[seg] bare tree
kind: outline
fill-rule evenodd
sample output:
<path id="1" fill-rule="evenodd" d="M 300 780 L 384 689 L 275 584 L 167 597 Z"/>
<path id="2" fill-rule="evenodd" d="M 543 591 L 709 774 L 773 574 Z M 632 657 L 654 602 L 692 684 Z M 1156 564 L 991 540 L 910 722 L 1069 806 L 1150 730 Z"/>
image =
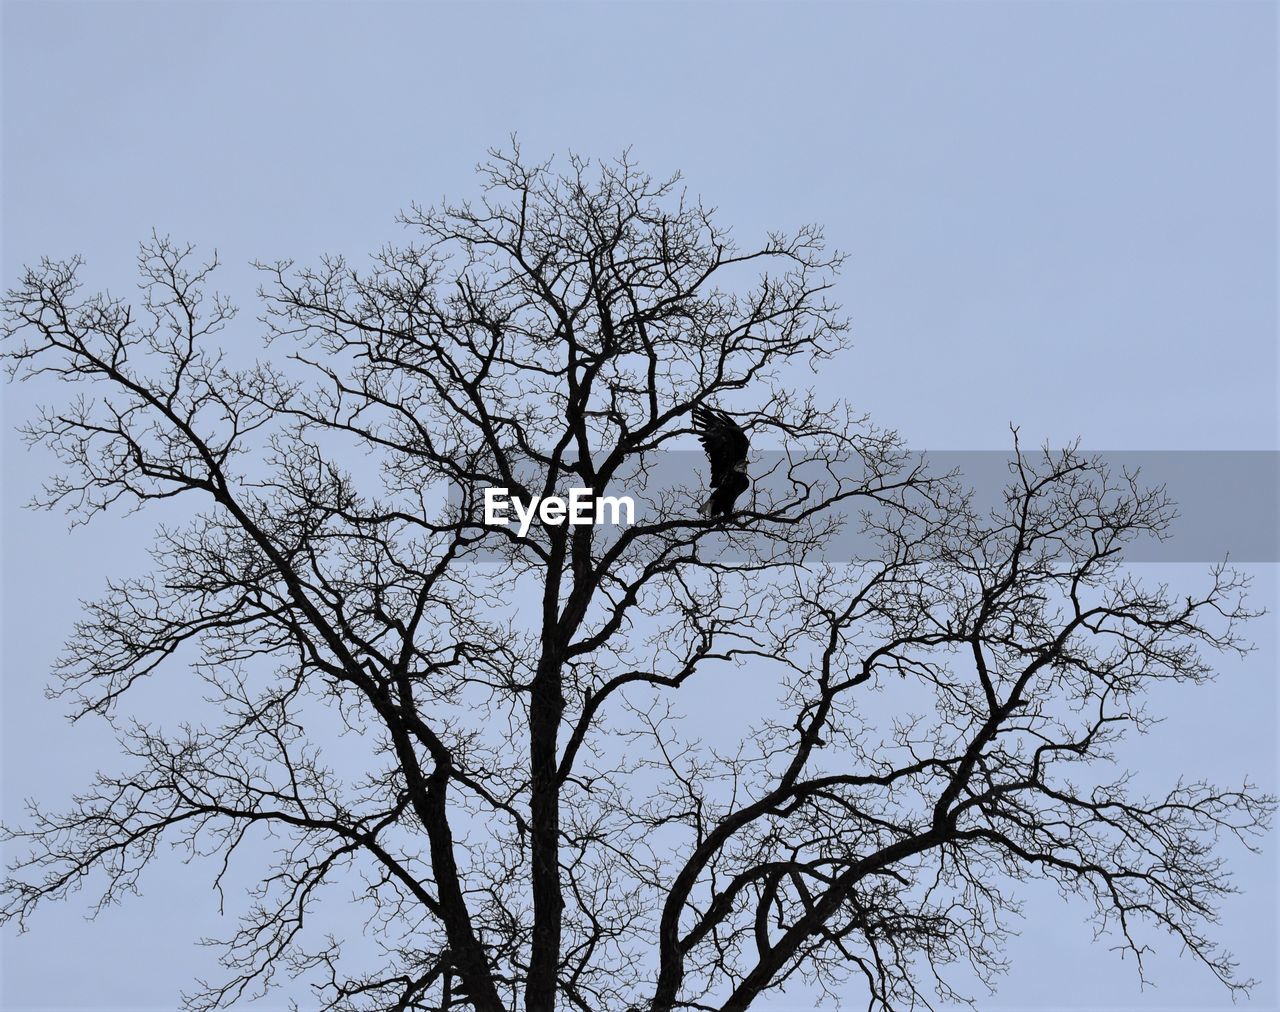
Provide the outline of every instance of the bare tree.
<path id="1" fill-rule="evenodd" d="M 40 262 L 6 296 L 8 360 L 16 377 L 57 376 L 90 392 L 42 411 L 25 429 L 65 464 L 36 503 L 67 508 L 76 520 L 178 497 L 191 505 L 185 524 L 159 527 L 153 576 L 114 582 L 78 623 L 57 668 L 57 694 L 113 723 L 129 758 L 58 813 L 33 804 L 3 896 L 3 916 L 24 923 L 36 907 L 91 882 L 106 903 L 131 890 L 165 839 L 210 859 L 220 887 L 231 859 L 264 831 L 282 840 L 223 950 L 224 978 L 186 997 L 191 1009 L 224 1007 L 286 975 L 308 980 L 324 1009 L 742 1009 L 793 979 L 888 1010 L 954 997 L 946 968 L 960 962 L 988 981 L 1000 971 L 1012 882 L 1049 878 L 1139 958 L 1162 928 L 1233 990 L 1249 986 L 1206 933 L 1229 882 L 1214 843 L 1224 834 L 1254 847 L 1275 803 L 1254 790 L 1183 781 L 1154 797 L 1139 796 L 1112 752 L 1118 739 L 1149 724 L 1142 695 L 1153 682 L 1208 680 L 1204 651 L 1243 651 L 1244 577 L 1220 566 L 1197 597 L 1140 585 L 1122 567 L 1126 542 L 1164 533 L 1173 513 L 1163 494 L 1072 450 L 1016 453 L 1002 503 L 982 511 L 953 475 L 933 475 L 892 433 L 793 390 L 795 374 L 844 350 L 846 323 L 827 295 L 840 262 L 811 226 L 743 250 L 705 207 L 629 161 L 530 165 L 516 147 L 483 165 L 483 198 L 405 213 L 416 242 L 383 249 L 363 271 L 333 257 L 312 268 L 262 263 L 266 350 L 258 364 L 233 365 L 226 353 L 234 312 L 192 250 L 155 236 L 140 249 L 141 300 L 81 295 L 78 262 Z M 691 412 L 701 405 L 727 410 L 776 462 L 731 517 L 700 516 L 701 474 L 664 487 L 654 470 L 668 450 L 693 447 Z M 767 718 L 730 754 L 702 745 L 673 707 L 689 680 L 736 665 L 778 687 Z M 481 523 L 481 490 L 501 485 L 525 500 L 572 486 L 641 498 L 643 515 L 625 529 L 538 525 L 527 535 Z M 124 697 L 141 678 L 199 676 L 221 717 L 171 733 L 123 717 Z M 311 930 L 312 908 L 328 895 L 344 901 L 353 883 L 386 952 L 382 965 L 351 967 L 339 941 Z M 870 548 L 841 560 L 831 546 L 850 522 Z M 328 758 L 336 750 L 360 763 L 340 775 Z"/>

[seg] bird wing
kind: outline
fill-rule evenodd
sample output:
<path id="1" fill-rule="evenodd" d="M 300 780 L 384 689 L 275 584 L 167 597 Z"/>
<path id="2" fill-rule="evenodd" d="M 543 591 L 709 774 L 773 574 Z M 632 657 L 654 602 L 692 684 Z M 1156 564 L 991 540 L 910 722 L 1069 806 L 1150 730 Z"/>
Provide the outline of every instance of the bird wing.
<path id="1" fill-rule="evenodd" d="M 749 448 L 749 439 L 740 427 L 727 415 L 722 412 L 699 405 L 693 409 L 693 423 L 711 465 L 711 487 L 718 487 L 734 469 L 736 465 L 746 460 Z"/>

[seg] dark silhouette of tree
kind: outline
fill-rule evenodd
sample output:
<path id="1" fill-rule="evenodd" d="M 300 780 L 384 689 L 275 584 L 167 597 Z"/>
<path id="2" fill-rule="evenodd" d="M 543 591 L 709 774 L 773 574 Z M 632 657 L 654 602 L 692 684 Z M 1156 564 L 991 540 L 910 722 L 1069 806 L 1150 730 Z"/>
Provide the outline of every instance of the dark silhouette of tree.
<path id="1" fill-rule="evenodd" d="M 843 350 L 847 325 L 827 295 L 840 262 L 812 226 L 741 249 L 705 206 L 621 160 L 531 166 L 516 149 L 490 155 L 481 199 L 406 212 L 414 242 L 382 249 L 363 272 L 338 259 L 261 265 L 266 350 L 256 365 L 231 363 L 233 310 L 192 250 L 155 236 L 140 249 L 141 300 L 81 295 L 78 260 L 29 268 L 5 301 L 8 360 L 16 377 L 56 376 L 86 391 L 42 411 L 24 430 L 66 465 L 36 501 L 86 520 L 111 509 L 182 499 L 187 521 L 158 528 L 153 575 L 113 583 L 77 624 L 57 668 L 57 693 L 116 726 L 126 758 L 58 813 L 33 803 L 3 895 L 3 916 L 24 923 L 39 904 L 90 884 L 106 904 L 131 891 L 163 842 L 180 841 L 223 873 L 246 842 L 272 832 L 277 843 L 223 951 L 224 978 L 186 998 L 193 1010 L 230 1005 L 284 974 L 309 981 L 324 1009 L 742 1009 L 793 979 L 890 1009 L 955 997 L 944 972 L 958 962 L 988 981 L 999 972 L 1014 882 L 1050 879 L 1139 959 L 1161 928 L 1234 991 L 1249 985 L 1206 934 L 1229 883 L 1215 842 L 1225 834 L 1253 848 L 1274 807 L 1271 797 L 1187 781 L 1151 797 L 1131 788 L 1115 743 L 1149 724 L 1142 697 L 1152 683 L 1209 679 L 1204 651 L 1243 651 L 1244 577 L 1222 565 L 1196 597 L 1140 585 L 1121 564 L 1126 542 L 1164 533 L 1173 513 L 1164 495 L 1072 449 L 1016 453 L 1002 502 L 980 510 L 955 475 L 935 475 L 890 432 L 793 389 L 794 376 Z M 491 485 L 526 499 L 574 486 L 639 498 L 643 515 L 627 528 L 535 525 L 528 537 L 481 523 L 480 494 Z M 776 689 L 765 720 L 730 754 L 704 745 L 674 709 L 687 682 L 734 666 Z M 759 447 L 781 447 L 731 516 L 704 518 L 705 470 L 690 418 L 699 405 L 726 410 Z M 122 717 L 126 695 L 142 678 L 198 676 L 221 718 L 168 731 Z M 315 936 L 308 918 L 325 895 L 344 902 L 352 881 L 385 953 L 382 966 L 351 966 L 338 939 Z M 661 487 L 656 463 L 673 448 L 689 451 L 686 483 Z M 865 546 L 844 562 L 830 548 L 850 522 Z"/>

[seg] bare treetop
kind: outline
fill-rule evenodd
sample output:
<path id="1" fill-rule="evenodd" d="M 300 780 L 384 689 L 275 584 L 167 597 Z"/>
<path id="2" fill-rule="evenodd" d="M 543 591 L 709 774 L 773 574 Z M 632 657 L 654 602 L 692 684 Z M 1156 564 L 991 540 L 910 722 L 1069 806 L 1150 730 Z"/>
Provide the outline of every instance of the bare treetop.
<path id="1" fill-rule="evenodd" d="M 312 267 L 262 263 L 264 349 L 257 364 L 230 364 L 256 328 L 208 287 L 215 266 L 155 235 L 140 248 L 141 298 L 82 295 L 78 260 L 31 267 L 5 299 L 8 364 L 18 379 L 56 375 L 84 389 L 42 410 L 24 431 L 63 463 L 35 503 L 108 525 L 111 508 L 190 502 L 187 523 L 158 529 L 151 576 L 115 582 L 85 610 L 56 668 L 55 691 L 116 726 L 127 758 L 58 813 L 33 804 L 0 911 L 24 924 L 38 905 L 91 883 L 106 904 L 133 890 L 163 840 L 188 841 L 221 883 L 242 844 L 270 830 L 285 841 L 249 898 L 226 896 L 243 920 L 223 946 L 224 977 L 187 997 L 192 1009 L 224 1007 L 284 976 L 304 978 L 325 1009 L 741 1009 L 790 981 L 882 1009 L 957 998 L 944 972 L 960 962 L 995 980 L 1017 880 L 1047 877 L 1138 958 L 1163 935 L 1196 956 L 1232 990 L 1248 986 L 1209 935 L 1216 903 L 1230 888 L 1216 843 L 1225 835 L 1253 847 L 1275 804 L 1268 796 L 1191 781 L 1140 797 L 1112 753 L 1117 740 L 1149 725 L 1142 696 L 1154 682 L 1210 679 L 1212 653 L 1244 651 L 1245 577 L 1221 565 L 1196 597 L 1141 585 L 1122 565 L 1127 543 L 1166 532 L 1173 508 L 1163 495 L 1077 451 L 1016 453 L 1003 503 L 980 511 L 955 475 L 939 475 L 846 404 L 820 405 L 796 378 L 846 350 L 847 323 L 829 296 L 841 261 L 813 226 L 740 248 L 709 208 L 630 161 L 529 164 L 516 147 L 481 166 L 482 197 L 406 212 L 410 244 L 384 247 L 363 270 L 331 257 Z M 654 468 L 669 450 L 696 450 L 694 413 L 721 412 L 756 446 L 780 446 L 779 460 L 726 515 L 704 515 L 705 473 L 662 487 Z M 611 535 L 591 526 L 487 527 L 478 504 L 489 486 L 531 501 L 571 486 L 644 497 L 645 515 Z M 754 733 L 727 755 L 679 718 L 681 688 L 694 679 L 740 677 L 771 688 Z M 173 732 L 124 720 L 130 686 L 145 677 L 200 679 L 223 719 Z M 384 956 L 361 966 L 309 921 L 316 904 L 346 901 L 354 881 Z M 839 563 L 826 550 L 852 515 L 875 550 Z"/>

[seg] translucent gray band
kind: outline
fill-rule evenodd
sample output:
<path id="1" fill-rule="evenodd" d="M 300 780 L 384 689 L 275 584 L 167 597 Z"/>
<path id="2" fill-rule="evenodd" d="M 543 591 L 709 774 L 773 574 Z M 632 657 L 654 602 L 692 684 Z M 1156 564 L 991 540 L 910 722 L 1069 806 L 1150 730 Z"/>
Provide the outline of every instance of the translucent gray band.
<path id="1" fill-rule="evenodd" d="M 1178 512 L 1165 539 L 1146 538 L 1133 541 L 1124 552 L 1128 562 L 1213 562 L 1229 557 L 1234 562 L 1272 563 L 1280 561 L 1280 452 L 1245 450 L 1117 450 L 1113 451 L 1080 451 L 1086 457 L 1097 457 L 1116 475 L 1137 474 L 1143 486 L 1164 488 Z M 692 504 L 700 493 L 705 495 L 706 457 L 698 450 L 657 453 L 647 458 L 644 481 L 630 483 L 624 474 L 609 486 L 609 494 L 634 496 L 637 523 L 646 524 L 662 518 L 671 519 L 671 498 L 659 503 L 670 490 L 689 489 Z M 998 450 L 949 450 L 920 452 L 934 475 L 956 471 L 962 484 L 974 492 L 974 505 L 982 510 L 1001 504 L 1001 490 L 1010 482 L 1011 451 Z M 858 514 L 868 506 L 866 500 L 850 499 L 832 508 L 850 521 L 821 554 L 828 561 L 845 561 L 865 556 L 874 546 L 859 530 Z M 787 471 L 787 455 L 778 450 L 753 450 L 749 467 L 757 489 L 777 489 Z M 449 503 L 456 507 L 462 499 L 457 489 L 450 489 Z M 850 466 L 847 474 L 836 476 L 856 482 L 856 467 Z M 750 491 L 739 503 L 739 508 L 752 509 Z M 1035 460 L 1042 451 L 1023 449 L 1024 458 Z M 792 452 L 791 463 L 803 457 Z M 691 519 L 696 518 L 696 507 L 689 510 Z M 571 476 L 562 485 L 574 484 Z"/>

